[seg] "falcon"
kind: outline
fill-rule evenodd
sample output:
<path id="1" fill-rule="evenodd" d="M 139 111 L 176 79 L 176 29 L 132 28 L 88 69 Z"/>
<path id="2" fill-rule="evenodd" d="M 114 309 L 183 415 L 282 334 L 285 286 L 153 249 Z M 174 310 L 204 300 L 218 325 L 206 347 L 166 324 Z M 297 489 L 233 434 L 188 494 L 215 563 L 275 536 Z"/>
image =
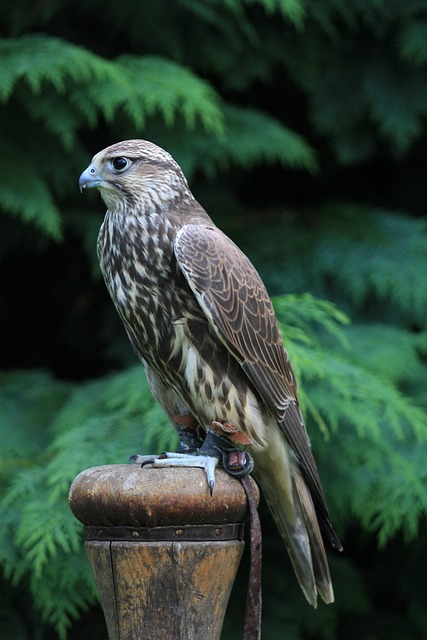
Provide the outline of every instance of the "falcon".
<path id="1" fill-rule="evenodd" d="M 322 535 L 338 550 L 342 548 L 331 521 L 297 397 L 297 383 L 283 343 L 273 306 L 261 278 L 247 257 L 214 223 L 192 194 L 181 169 L 168 152 L 145 140 L 127 140 L 113 145 L 97 153 L 80 177 L 79 189 L 97 188 L 108 209 L 98 237 L 97 251 L 105 283 L 133 346 L 144 367 L 150 389 L 177 430 L 181 441 L 180 454 L 166 454 L 158 463 L 204 466 L 212 491 L 214 483 L 214 469 L 219 460 L 229 473 L 238 476 L 253 470 L 288 550 L 298 580 L 309 603 L 316 607 L 318 594 L 327 603 L 333 602 L 334 597 Z"/>

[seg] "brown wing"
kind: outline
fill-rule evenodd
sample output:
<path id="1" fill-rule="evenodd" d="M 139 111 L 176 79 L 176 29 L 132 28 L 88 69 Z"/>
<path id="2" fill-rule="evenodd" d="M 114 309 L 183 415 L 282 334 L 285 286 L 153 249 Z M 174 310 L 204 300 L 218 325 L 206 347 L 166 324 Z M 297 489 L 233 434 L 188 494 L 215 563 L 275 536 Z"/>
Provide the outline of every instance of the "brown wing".
<path id="1" fill-rule="evenodd" d="M 218 229 L 195 225 L 187 225 L 179 233 L 175 242 L 175 252 L 179 265 L 202 307 L 220 338 L 237 359 L 260 393 L 263 399 L 278 422 L 283 421 L 290 399 L 297 400 L 296 382 L 283 344 L 273 307 L 266 290 L 257 272 L 248 259 L 229 238 Z"/>
<path id="2" fill-rule="evenodd" d="M 340 546 L 331 525 L 317 470 L 297 400 L 297 385 L 287 353 L 284 348 L 273 306 L 261 278 L 249 260 L 229 238 L 214 226 L 186 225 L 178 234 L 175 241 L 175 254 L 179 265 L 205 314 L 221 340 L 238 361 L 278 423 L 298 460 L 311 492 L 318 514 L 329 538 L 334 546 Z"/>

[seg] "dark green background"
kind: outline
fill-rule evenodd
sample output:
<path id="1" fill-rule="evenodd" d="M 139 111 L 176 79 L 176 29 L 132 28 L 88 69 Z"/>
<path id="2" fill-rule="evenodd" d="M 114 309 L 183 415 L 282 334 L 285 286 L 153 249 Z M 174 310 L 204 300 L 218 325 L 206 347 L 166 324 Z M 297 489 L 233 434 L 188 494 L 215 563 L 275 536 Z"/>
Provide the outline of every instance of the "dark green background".
<path id="1" fill-rule="evenodd" d="M 96 193 L 78 194 L 77 179 L 96 151 L 130 136 L 146 138 L 168 149 L 184 169 L 195 195 L 218 224 L 250 255 L 273 295 L 289 352 L 300 382 L 301 401 L 333 518 L 346 550 L 329 556 L 337 603 L 311 611 L 300 592 L 272 520 L 261 504 L 264 538 L 264 639 L 399 640 L 427 638 L 426 526 L 427 486 L 425 456 L 427 433 L 427 228 L 426 224 L 427 2 L 387 0 L 180 0 L 88 2 L 14 0 L 0 2 L 0 255 L 2 274 L 0 285 L 0 488 L 1 492 L 0 545 L 0 635 L 6 639 L 101 638 L 107 637 L 82 546 L 81 528 L 68 511 L 67 490 L 78 471 L 93 465 L 125 461 L 129 453 L 157 451 L 174 445 L 174 435 L 151 397 L 101 279 L 94 249 L 104 207 Z M 228 640 L 241 637 L 245 572 L 241 572 L 228 612 L 223 635 Z"/>

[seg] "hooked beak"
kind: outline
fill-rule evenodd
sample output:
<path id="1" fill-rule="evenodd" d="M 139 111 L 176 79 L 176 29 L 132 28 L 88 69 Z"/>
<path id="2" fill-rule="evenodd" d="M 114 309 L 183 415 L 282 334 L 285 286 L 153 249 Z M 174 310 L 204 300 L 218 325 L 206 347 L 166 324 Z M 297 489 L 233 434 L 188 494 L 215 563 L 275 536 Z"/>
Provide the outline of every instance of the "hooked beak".
<path id="1" fill-rule="evenodd" d="M 86 188 L 93 188 L 99 186 L 102 181 L 95 168 L 92 164 L 80 175 L 79 181 L 79 187 L 81 192 Z"/>

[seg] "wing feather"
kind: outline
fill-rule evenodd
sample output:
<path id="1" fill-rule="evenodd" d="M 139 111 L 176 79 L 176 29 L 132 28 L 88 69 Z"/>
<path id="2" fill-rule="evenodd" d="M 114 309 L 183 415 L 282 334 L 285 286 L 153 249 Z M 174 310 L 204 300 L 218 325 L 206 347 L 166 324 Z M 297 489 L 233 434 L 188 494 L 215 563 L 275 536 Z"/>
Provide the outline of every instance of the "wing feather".
<path id="1" fill-rule="evenodd" d="M 273 306 L 260 276 L 250 261 L 232 241 L 216 227 L 190 224 L 183 227 L 176 236 L 174 248 L 177 261 L 199 303 L 219 338 L 239 362 L 281 428 L 297 459 L 308 484 L 320 520 L 332 543 L 340 549 L 340 544 L 332 528 L 318 473 L 303 420 L 298 406 L 297 385 L 287 353 L 284 348 L 280 331 Z"/>
<path id="2" fill-rule="evenodd" d="M 187 225 L 179 233 L 175 242 L 175 253 L 179 264 L 191 287 L 222 340 L 241 363 L 250 378 L 255 377 L 254 384 L 261 387 L 259 391 L 276 419 L 282 422 L 289 398 L 297 399 L 297 391 L 295 378 L 283 345 L 273 306 L 259 275 L 248 259 L 229 238 L 218 229 L 196 225 Z"/>

